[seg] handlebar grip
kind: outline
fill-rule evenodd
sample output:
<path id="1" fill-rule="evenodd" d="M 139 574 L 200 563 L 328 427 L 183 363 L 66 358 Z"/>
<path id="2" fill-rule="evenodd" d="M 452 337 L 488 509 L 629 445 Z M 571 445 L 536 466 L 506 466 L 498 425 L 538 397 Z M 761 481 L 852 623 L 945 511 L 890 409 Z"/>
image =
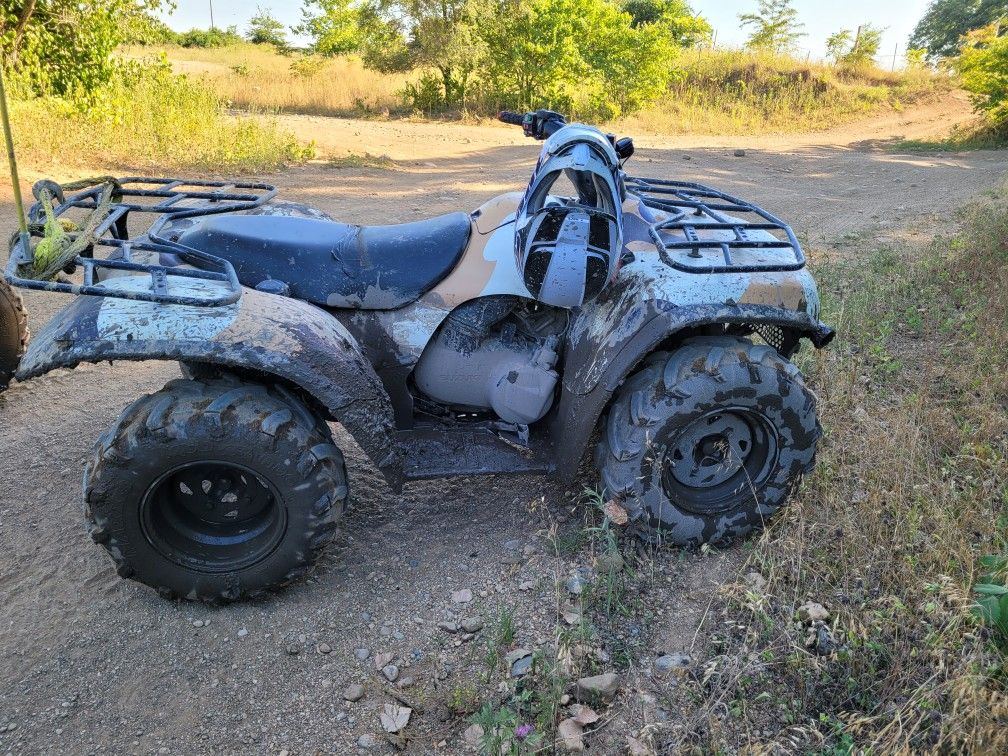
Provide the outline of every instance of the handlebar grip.
<path id="1" fill-rule="evenodd" d="M 511 111 L 502 111 L 498 113 L 498 120 L 507 124 L 520 126 L 523 125 L 524 119 L 524 115 Z"/>

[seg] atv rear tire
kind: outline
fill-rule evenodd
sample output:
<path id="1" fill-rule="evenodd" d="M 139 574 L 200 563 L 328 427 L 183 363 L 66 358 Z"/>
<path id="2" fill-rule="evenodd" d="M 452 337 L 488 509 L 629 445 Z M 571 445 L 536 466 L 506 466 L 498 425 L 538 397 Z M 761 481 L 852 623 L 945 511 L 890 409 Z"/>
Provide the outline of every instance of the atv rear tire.
<path id="1" fill-rule="evenodd" d="M 814 395 L 806 388 L 797 368 L 769 346 L 759 346 L 739 337 L 708 337 L 689 340 L 673 353 L 658 353 L 622 385 L 611 406 L 606 429 L 596 451 L 596 462 L 606 494 L 621 499 L 636 533 L 648 541 L 687 545 L 727 542 L 756 530 L 781 506 L 814 464 L 815 450 L 821 431 L 816 416 Z"/>
<path id="2" fill-rule="evenodd" d="M 0 389 L 6 387 L 13 376 L 27 345 L 29 337 L 26 312 L 20 297 L 4 280 L 0 279 Z"/>
<path id="3" fill-rule="evenodd" d="M 322 548 L 332 539 L 348 493 L 343 456 L 332 440 L 328 426 L 312 414 L 302 401 L 283 389 L 225 378 L 205 381 L 177 380 L 127 406 L 116 424 L 99 439 L 84 479 L 84 507 L 92 538 L 109 552 L 119 574 L 156 588 L 163 596 L 212 602 L 231 601 L 280 587 L 305 573 Z"/>

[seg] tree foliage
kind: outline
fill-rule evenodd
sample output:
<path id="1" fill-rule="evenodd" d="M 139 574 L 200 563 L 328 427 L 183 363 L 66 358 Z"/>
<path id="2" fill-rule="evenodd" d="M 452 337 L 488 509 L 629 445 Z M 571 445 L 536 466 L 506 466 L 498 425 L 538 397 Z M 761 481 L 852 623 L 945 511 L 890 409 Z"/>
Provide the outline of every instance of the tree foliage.
<path id="1" fill-rule="evenodd" d="M 751 48 L 781 53 L 787 52 L 793 49 L 797 41 L 805 33 L 800 31 L 805 25 L 798 20 L 798 12 L 791 4 L 791 0 L 759 0 L 759 12 L 739 14 L 740 25 L 752 28 L 747 44 Z"/>
<path id="2" fill-rule="evenodd" d="M 284 25 L 270 14 L 269 9 L 257 7 L 256 14 L 249 20 L 246 39 L 255 44 L 269 44 L 281 49 L 286 49 L 287 43 Z"/>
<path id="3" fill-rule="evenodd" d="M 111 55 L 138 19 L 161 7 L 161 0 L 0 0 L 0 48 L 5 68 L 15 71 L 35 94 L 90 95 L 112 77 L 116 64 Z"/>
<path id="4" fill-rule="evenodd" d="M 662 23 L 633 24 L 633 17 L 605 0 L 529 0 L 506 12 L 497 14 L 494 22 L 481 25 L 480 30 L 490 54 L 486 63 L 486 78 L 502 106 L 521 108 L 547 107 L 607 119 L 638 108 L 656 97 L 667 88 L 675 47 Z"/>
<path id="5" fill-rule="evenodd" d="M 848 29 L 844 29 L 827 38 L 827 56 L 838 65 L 853 67 L 862 66 L 873 62 L 880 48 L 883 30 L 870 24 L 865 24 L 855 33 Z"/>
<path id="6" fill-rule="evenodd" d="M 930 59 L 954 56 L 958 53 L 962 39 L 967 33 L 995 23 L 1008 15 L 1008 0 L 933 0 L 909 39 L 909 48 L 926 48 Z"/>
<path id="7" fill-rule="evenodd" d="M 636 28 L 647 24 L 659 24 L 667 30 L 673 43 L 682 47 L 691 47 L 710 41 L 713 31 L 709 23 L 701 16 L 696 14 L 686 0 L 625 0 L 622 7 L 632 18 L 632 26 Z"/>
<path id="8" fill-rule="evenodd" d="M 960 76 L 963 88 L 969 91 L 975 108 L 986 115 L 995 126 L 1002 127 L 1008 125 L 1008 36 L 1000 36 L 998 26 L 993 24 L 967 34 L 958 57 L 953 63 Z"/>
<path id="9" fill-rule="evenodd" d="M 311 52 L 321 55 L 332 56 L 356 51 L 360 42 L 359 25 L 360 14 L 355 0 L 306 0 L 302 9 L 302 23 L 294 28 L 295 32 L 312 38 Z"/>
<path id="10" fill-rule="evenodd" d="M 501 107 L 550 107 L 570 113 L 606 117 L 638 108 L 664 91 L 671 75 L 671 63 L 678 48 L 699 42 L 710 34 L 710 26 L 682 0 L 628 0 L 625 6 L 611 0 L 314 0 L 310 0 L 299 31 L 312 37 L 314 52 L 330 55 L 356 51 L 368 67 L 384 72 L 418 71 L 421 76 L 404 91 L 407 98 L 418 110 L 464 107 L 473 95 Z"/>

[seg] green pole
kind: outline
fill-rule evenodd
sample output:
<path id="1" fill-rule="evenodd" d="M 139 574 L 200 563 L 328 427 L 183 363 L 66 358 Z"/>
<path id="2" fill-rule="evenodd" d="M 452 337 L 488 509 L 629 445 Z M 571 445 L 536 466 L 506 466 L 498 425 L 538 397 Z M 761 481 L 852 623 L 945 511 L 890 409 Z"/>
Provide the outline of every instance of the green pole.
<path id="1" fill-rule="evenodd" d="M 15 153 L 2 67 L 0 65 L 0 118 L 3 128 L 7 154 L 10 170 L 14 199 L 17 210 L 20 234 L 24 255 L 30 252 L 27 221 L 21 191 Z"/>

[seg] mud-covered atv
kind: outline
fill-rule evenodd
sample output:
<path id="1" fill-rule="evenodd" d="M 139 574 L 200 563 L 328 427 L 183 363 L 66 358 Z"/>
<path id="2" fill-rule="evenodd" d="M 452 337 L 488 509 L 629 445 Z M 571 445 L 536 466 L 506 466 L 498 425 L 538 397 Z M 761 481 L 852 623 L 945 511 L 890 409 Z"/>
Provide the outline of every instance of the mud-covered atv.
<path id="1" fill-rule="evenodd" d="M 28 338 L 27 317 L 20 297 L 6 281 L 0 280 L 0 390 L 6 387 L 16 371 L 20 359 L 26 349 Z"/>
<path id="2" fill-rule="evenodd" d="M 87 361 L 178 360 L 184 377 L 132 403 L 97 443 L 84 480 L 84 507 L 92 538 L 110 553 L 120 575 L 142 581 L 166 596 L 215 601 L 247 597 L 302 575 L 331 538 L 350 491 L 343 457 L 326 423 L 336 421 L 349 432 L 395 491 L 408 481 L 458 475 L 547 472 L 571 480 L 592 439 L 600 486 L 627 509 L 632 529 L 648 540 L 682 545 L 731 540 L 761 526 L 812 468 L 819 431 L 813 396 L 790 359 L 803 337 L 822 348 L 833 332 L 819 321 L 818 292 L 789 226 L 752 204 L 698 184 L 621 176 L 625 189 L 621 262 L 613 284 L 594 300 L 574 309 L 545 306 L 528 291 L 516 262 L 514 222 L 522 193 L 503 194 L 470 213 L 459 212 L 414 223 L 372 227 L 337 223 L 318 210 L 277 200 L 271 185 L 140 178 L 101 183 L 65 196 L 52 181 L 45 184 L 57 214 L 93 231 L 91 242 L 56 281 L 32 278 L 33 249 L 15 243 L 6 277 L 16 285 L 77 294 L 34 338 L 17 374 L 21 381 Z M 553 115 L 529 114 L 523 120 L 530 135 L 544 137 L 564 124 Z M 38 203 L 31 211 L 35 239 L 43 233 L 44 213 Z M 612 139 L 625 160 L 633 143 Z"/>

